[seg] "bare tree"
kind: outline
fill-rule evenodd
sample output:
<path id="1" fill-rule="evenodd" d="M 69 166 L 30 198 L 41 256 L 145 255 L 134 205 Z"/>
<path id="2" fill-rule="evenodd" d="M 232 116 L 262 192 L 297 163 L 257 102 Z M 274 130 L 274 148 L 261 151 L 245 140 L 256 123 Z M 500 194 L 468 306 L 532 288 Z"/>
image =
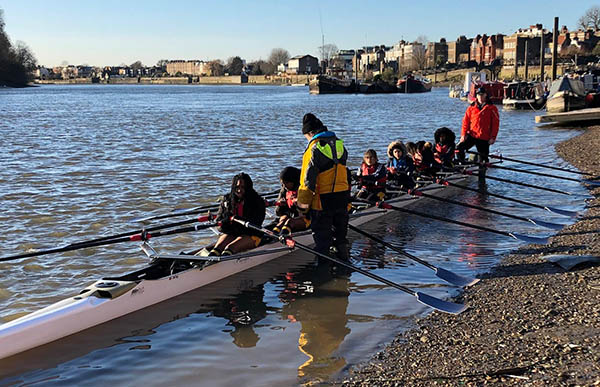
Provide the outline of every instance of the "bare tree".
<path id="1" fill-rule="evenodd" d="M 597 6 L 595 6 L 590 8 L 586 11 L 584 15 L 579 18 L 578 21 L 577 27 L 585 30 L 592 29 L 595 31 L 600 29 L 600 8 Z"/>
<path id="2" fill-rule="evenodd" d="M 208 67 L 211 76 L 222 76 L 224 73 L 224 66 L 221 60 L 215 60 L 208 62 Z"/>
<path id="3" fill-rule="evenodd" d="M 337 53 L 339 51 L 337 46 L 334 44 L 326 44 L 322 46 L 319 46 L 319 51 L 321 54 L 321 58 L 322 62 L 324 60 L 329 61 L 333 55 Z"/>
<path id="4" fill-rule="evenodd" d="M 273 48 L 271 51 L 268 61 L 270 64 L 276 67 L 280 64 L 283 64 L 287 63 L 290 58 L 290 55 L 288 51 L 282 48 Z"/>
<path id="5" fill-rule="evenodd" d="M 426 46 L 429 41 L 426 35 L 420 35 L 416 38 L 415 42 L 418 43 L 423 44 L 421 45 Z"/>
<path id="6" fill-rule="evenodd" d="M 412 44 L 412 53 L 414 64 L 416 67 L 416 69 L 421 70 L 425 68 L 427 60 L 426 51 L 426 50 L 424 45 L 420 44 L 420 42 L 416 42 Z"/>
<path id="7" fill-rule="evenodd" d="M 137 61 L 133 63 L 128 67 L 130 67 L 134 70 L 138 70 L 144 67 L 144 66 L 141 61 L 137 60 L 139 61 Z"/>

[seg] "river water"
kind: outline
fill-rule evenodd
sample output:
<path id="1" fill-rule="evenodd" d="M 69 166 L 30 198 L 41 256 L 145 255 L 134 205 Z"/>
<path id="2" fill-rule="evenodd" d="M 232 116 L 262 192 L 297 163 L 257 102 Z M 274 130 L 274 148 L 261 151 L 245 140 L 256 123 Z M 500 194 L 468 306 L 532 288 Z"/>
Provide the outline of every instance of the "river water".
<path id="1" fill-rule="evenodd" d="M 425 94 L 310 96 L 306 87 L 51 85 L 26 89 L 0 89 L 0 258 L 34 249 L 45 249 L 139 228 L 133 218 L 211 203 L 228 190 L 232 176 L 242 170 L 250 174 L 259 192 L 276 190 L 279 171 L 287 165 L 299 165 L 306 142 L 300 132 L 302 115 L 312 111 L 347 144 L 351 166 L 357 167 L 366 148 L 374 148 L 384 162 L 387 143 L 398 138 L 408 141 L 432 140 L 434 129 L 445 125 L 458 132 L 467 103 L 449 98 L 445 87 Z M 292 385 L 329 380 L 376 353 L 396 334 L 413 326 L 415 319 L 430 311 L 410 296 L 355 273 L 337 273 L 312 265 L 310 256 L 294 254 L 201 289 L 40 348 L 0 362 L 0 383 L 18 384 L 97 385 L 114 384 L 244 386 Z M 135 244 L 122 244 L 0 263 L 0 320 L 8 321 L 72 295 L 103 276 L 114 276 L 142 267 L 148 260 Z M 476 275 L 490 269 L 505 254 L 523 244 L 513 239 L 411 216 L 392 215 L 366 229 L 432 263 L 463 275 Z M 569 166 L 554 153 L 553 145 L 578 133 L 576 129 L 536 129 L 533 112 L 504 112 L 500 107 L 501 133 L 492 149 L 508 156 L 561 166 Z M 415 264 L 351 232 L 353 263 L 398 283 L 443 299 L 459 292 L 436 277 L 431 270 Z M 579 183 L 496 170 L 490 174 L 568 191 L 577 195 L 566 196 L 488 180 L 488 191 L 565 209 L 583 210 L 585 190 Z M 509 218 L 433 202 L 428 212 L 480 225 L 535 236 L 550 236 L 553 232 Z M 566 224 L 573 220 L 549 212 L 464 191 L 458 199 L 505 212 Z M 154 240 L 154 248 L 171 253 L 200 246 L 214 237 L 208 233 L 185 234 Z"/>

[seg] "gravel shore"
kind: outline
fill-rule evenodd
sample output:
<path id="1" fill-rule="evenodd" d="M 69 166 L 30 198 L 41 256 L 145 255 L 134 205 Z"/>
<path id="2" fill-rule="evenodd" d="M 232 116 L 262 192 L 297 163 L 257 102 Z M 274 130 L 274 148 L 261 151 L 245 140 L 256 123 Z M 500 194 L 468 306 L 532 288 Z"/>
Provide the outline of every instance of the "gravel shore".
<path id="1" fill-rule="evenodd" d="M 558 232 L 547 245 L 528 245 L 503 258 L 502 262 L 489 273 L 483 274 L 480 282 L 465 290 L 457 301 L 466 303 L 470 309 L 457 316 L 435 312 L 416 322 L 417 328 L 398 337 L 385 349 L 367 363 L 353 369 L 345 379 L 333 383 L 354 386 L 502 385 L 569 385 L 600 386 L 600 265 L 585 265 L 569 271 L 540 258 L 550 254 L 591 255 L 600 256 L 600 188 L 589 187 L 593 198 L 587 201 L 587 211 L 582 219 Z M 561 157 L 582 171 L 600 176 L 600 126 L 589 127 L 580 135 L 557 145 L 556 150 Z"/>

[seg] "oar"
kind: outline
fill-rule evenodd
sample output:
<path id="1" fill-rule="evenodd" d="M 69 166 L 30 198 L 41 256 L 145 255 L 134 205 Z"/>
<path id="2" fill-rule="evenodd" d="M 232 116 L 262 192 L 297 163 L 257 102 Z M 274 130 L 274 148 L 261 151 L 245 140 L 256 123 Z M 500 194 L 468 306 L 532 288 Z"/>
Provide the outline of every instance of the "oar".
<path id="1" fill-rule="evenodd" d="M 350 224 L 347 226 L 352 230 L 373 240 L 389 248 L 410 259 L 427 267 L 435 272 L 436 276 L 452 284 L 462 287 L 472 285 L 478 282 L 480 279 L 461 276 L 450 271 L 435 266 L 403 250 L 381 239 L 358 228 Z"/>
<path id="2" fill-rule="evenodd" d="M 123 237 L 86 243 L 73 244 L 57 248 L 12 256 L 0 258 L 0 262 L 15 260 L 19 259 L 56 253 L 72 251 L 87 248 L 113 244 L 132 241 L 142 241 L 147 240 L 153 237 L 157 237 L 188 232 L 197 231 L 219 225 L 216 223 L 192 226 L 182 228 L 164 231 L 160 231 L 152 234 L 145 231 L 143 232 Z"/>
<path id="3" fill-rule="evenodd" d="M 502 155 L 493 155 L 491 154 L 487 157 L 503 160 L 515 162 L 525 164 L 556 170 L 577 174 L 584 175 L 592 175 L 592 174 L 565 168 L 558 167 L 545 164 L 537 163 L 511 158 L 506 157 Z M 479 154 L 473 151 L 469 151 L 466 153 Z"/>
<path id="4" fill-rule="evenodd" d="M 541 244 L 545 244 L 548 242 L 548 238 L 533 237 L 525 235 L 504 231 L 473 224 L 442 217 L 404 208 L 391 205 L 385 202 L 380 202 L 376 204 L 381 208 L 390 209 L 426 218 L 433 219 L 444 222 L 455 224 L 474 229 L 506 236 L 529 243 Z"/>
<path id="5" fill-rule="evenodd" d="M 561 230 L 565 225 L 554 223 L 546 222 L 541 220 L 530 218 L 520 216 L 491 209 L 484 207 L 462 202 L 447 198 L 440 197 L 433 195 L 427 194 L 419 190 L 407 190 L 408 193 L 414 196 L 420 196 L 444 202 L 475 209 L 482 211 L 523 221 L 547 228 L 555 230 Z"/>
<path id="6" fill-rule="evenodd" d="M 220 204 L 215 204 L 207 205 L 203 206 L 195 207 L 188 209 L 176 209 L 166 214 L 156 215 L 147 217 L 139 218 L 132 219 L 131 222 L 146 222 L 180 216 L 193 215 L 199 212 L 214 210 L 218 210 Z M 270 192 L 260 196 L 264 197 L 262 198 L 270 199 L 277 196 L 278 192 L 276 193 Z M 271 201 L 266 200 L 267 206 L 273 205 Z"/>
<path id="7" fill-rule="evenodd" d="M 297 248 L 333 262 L 337 264 L 348 268 L 359 273 L 416 297 L 419 302 L 440 311 L 452 314 L 458 314 L 466 309 L 465 305 L 449 302 L 420 292 L 416 292 L 407 287 L 403 286 L 367 271 L 360 268 L 345 261 L 340 260 L 321 253 L 307 246 L 297 242 L 289 236 L 286 237 L 277 235 L 268 229 L 262 228 L 240 220 L 233 219 L 248 228 L 260 231 L 273 238 L 278 240 L 283 244 L 287 245 L 290 249 Z"/>
<path id="8" fill-rule="evenodd" d="M 101 237 L 94 239 L 86 241 L 80 242 L 76 242 L 69 245 L 73 246 L 107 240 L 123 237 L 131 235 L 138 233 L 154 231 L 193 223 L 197 222 L 201 223 L 209 221 L 215 219 L 216 215 L 209 214 L 207 215 L 198 217 L 198 218 L 184 220 L 182 221 L 165 224 L 132 231 L 118 234 Z"/>
<path id="9" fill-rule="evenodd" d="M 575 195 L 570 192 L 551 188 L 517 181 L 491 176 L 486 174 L 484 177 L 491 180 L 498 181 L 510 184 L 522 186 L 534 189 L 546 191 L 566 195 Z M 477 176 L 481 175 L 471 170 L 466 169 L 461 171 L 462 174 Z"/>
<path id="10" fill-rule="evenodd" d="M 548 206 L 541 205 L 534 203 L 522 200 L 493 193 L 486 191 L 486 195 L 522 204 L 528 206 L 542 209 L 561 215 L 571 217 L 577 217 L 578 213 L 574 211 L 565 210 L 552 207 Z M 466 190 L 474 192 L 481 193 L 478 189 L 473 188 L 464 186 L 442 179 L 438 179 L 437 182 L 443 185 L 455 187 Z"/>
<path id="11" fill-rule="evenodd" d="M 587 184 L 595 186 L 600 186 L 600 181 L 594 181 L 586 179 L 581 179 L 565 177 L 539 172 L 524 170 L 510 167 L 502 166 L 495 164 L 486 163 L 485 166 L 487 167 L 494 168 L 522 173 L 525 173 L 540 176 L 553 178 L 562 180 L 571 181 Z"/>

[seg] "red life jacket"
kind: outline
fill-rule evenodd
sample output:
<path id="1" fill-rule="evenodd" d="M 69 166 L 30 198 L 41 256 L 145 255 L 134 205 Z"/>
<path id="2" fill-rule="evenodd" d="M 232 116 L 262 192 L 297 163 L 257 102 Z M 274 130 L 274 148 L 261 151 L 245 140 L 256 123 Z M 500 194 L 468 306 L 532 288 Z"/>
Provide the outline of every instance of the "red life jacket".
<path id="1" fill-rule="evenodd" d="M 234 210 L 236 218 L 237 217 L 243 217 L 243 211 L 244 203 L 243 201 L 238 203 L 237 204 Z"/>
<path id="2" fill-rule="evenodd" d="M 367 176 L 376 174 L 379 168 L 384 168 L 383 164 L 377 163 L 369 167 L 364 161 L 361 165 L 361 176 Z M 387 173 L 383 173 L 383 177 L 375 181 L 375 184 L 363 184 L 363 188 L 370 189 L 375 189 L 384 188 L 386 184 L 387 180 Z"/>
<path id="3" fill-rule="evenodd" d="M 440 164 L 444 164 L 451 156 L 449 153 L 450 149 L 450 145 L 446 145 L 436 144 L 435 148 L 434 157 L 435 161 Z"/>
<path id="4" fill-rule="evenodd" d="M 292 191 L 288 190 L 287 192 L 286 190 L 286 201 L 287 205 L 291 210 L 296 204 L 298 191 Z"/>

